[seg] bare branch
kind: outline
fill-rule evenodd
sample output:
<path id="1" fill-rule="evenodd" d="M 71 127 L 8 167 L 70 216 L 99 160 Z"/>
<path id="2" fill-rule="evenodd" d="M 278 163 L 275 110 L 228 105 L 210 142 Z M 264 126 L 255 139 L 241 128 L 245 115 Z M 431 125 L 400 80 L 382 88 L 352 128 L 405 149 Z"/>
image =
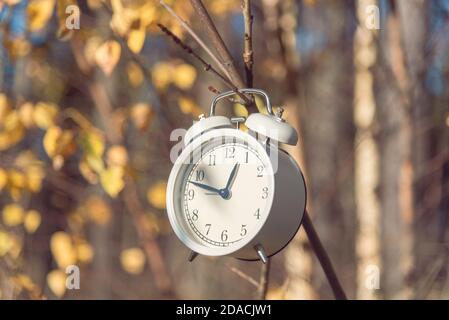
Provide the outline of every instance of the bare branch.
<path id="1" fill-rule="evenodd" d="M 253 57 L 252 38 L 252 34 L 253 16 L 251 12 L 251 0 L 243 0 L 242 4 L 242 8 L 244 19 L 244 25 L 245 29 L 244 34 L 244 46 L 243 59 L 245 67 L 246 81 L 246 86 L 249 88 L 253 87 Z"/>
<path id="2" fill-rule="evenodd" d="M 204 26 L 208 35 L 211 40 L 213 45 L 217 52 L 221 61 L 229 72 L 231 79 L 239 88 L 243 88 L 244 86 L 243 80 L 238 72 L 234 62 L 225 44 L 217 30 L 213 22 L 204 5 L 201 0 L 190 0 L 192 5 L 199 17 L 203 26 Z"/>
<path id="3" fill-rule="evenodd" d="M 267 293 L 268 289 L 269 279 L 269 275 L 271 267 L 271 259 L 269 258 L 266 264 L 262 264 L 258 287 L 258 291 L 259 299 L 262 300 L 266 300 Z"/>
<path id="4" fill-rule="evenodd" d="M 304 215 L 302 224 L 309 240 L 311 246 L 315 254 L 319 261 L 326 276 L 334 294 L 335 298 L 339 300 L 347 300 L 346 295 L 337 277 L 329 257 L 322 244 L 318 236 L 311 220 L 306 209 Z"/>
<path id="5" fill-rule="evenodd" d="M 212 43 L 225 67 L 229 72 L 232 82 L 235 83 L 238 88 L 244 88 L 245 85 L 240 75 L 237 70 L 234 62 L 223 40 L 215 26 L 207 10 L 201 0 L 190 0 L 192 5 L 199 17 L 203 26 L 204 26 Z M 249 112 L 257 112 L 257 107 L 253 98 L 245 98 L 246 105 Z"/>
<path id="6" fill-rule="evenodd" d="M 249 99 L 243 94 L 239 92 L 237 87 L 227 78 L 222 75 L 207 62 L 199 55 L 195 52 L 194 52 L 192 48 L 186 44 L 174 34 L 166 27 L 158 22 L 158 27 L 174 41 L 178 45 L 188 53 L 195 57 L 199 61 L 203 64 L 205 71 L 210 71 L 221 79 L 225 84 L 245 101 L 245 103 L 250 103 Z"/>
<path id="7" fill-rule="evenodd" d="M 195 40 L 206 52 L 220 68 L 230 80 L 233 80 L 232 77 L 228 71 L 228 69 L 224 67 L 223 63 L 215 56 L 209 48 L 184 20 L 178 15 L 174 11 L 169 5 L 162 0 L 160 0 L 160 4 L 178 21 L 181 25 Z M 239 86 L 239 82 L 236 82 L 238 87 Z"/>
<path id="8" fill-rule="evenodd" d="M 226 267 L 228 267 L 230 271 L 236 274 L 243 279 L 247 281 L 251 284 L 255 286 L 257 288 L 259 288 L 259 284 L 254 278 L 240 270 L 235 267 L 226 264 Z"/>

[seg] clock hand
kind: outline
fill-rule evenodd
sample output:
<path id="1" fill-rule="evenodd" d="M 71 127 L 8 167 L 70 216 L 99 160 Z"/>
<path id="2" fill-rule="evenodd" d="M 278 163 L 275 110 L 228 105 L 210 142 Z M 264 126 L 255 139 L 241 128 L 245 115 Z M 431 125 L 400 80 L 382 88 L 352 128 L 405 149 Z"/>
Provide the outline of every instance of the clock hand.
<path id="1" fill-rule="evenodd" d="M 206 190 L 211 191 L 215 193 L 220 194 L 220 190 L 210 186 L 203 184 L 192 181 L 188 181 L 191 183 L 197 186 Z"/>
<path id="2" fill-rule="evenodd" d="M 225 188 L 223 188 L 229 192 L 232 185 L 235 180 L 236 174 L 238 170 L 240 164 L 238 163 L 237 162 L 231 172 L 229 177 Z"/>

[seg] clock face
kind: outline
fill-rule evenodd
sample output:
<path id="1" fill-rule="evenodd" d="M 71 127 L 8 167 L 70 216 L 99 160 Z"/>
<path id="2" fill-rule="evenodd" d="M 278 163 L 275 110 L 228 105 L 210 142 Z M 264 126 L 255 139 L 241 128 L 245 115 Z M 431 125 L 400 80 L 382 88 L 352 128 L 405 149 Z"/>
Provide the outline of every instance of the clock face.
<path id="1" fill-rule="evenodd" d="M 272 167 L 263 149 L 259 144 L 253 147 L 235 137 L 225 139 L 221 137 L 212 139 L 193 150 L 190 155 L 190 164 L 184 165 L 178 176 L 178 183 L 174 193 L 178 203 L 177 218 L 181 221 L 190 238 L 203 246 L 213 248 L 227 248 L 244 244 L 248 237 L 253 237 L 261 227 L 265 221 L 271 205 L 273 189 Z"/>

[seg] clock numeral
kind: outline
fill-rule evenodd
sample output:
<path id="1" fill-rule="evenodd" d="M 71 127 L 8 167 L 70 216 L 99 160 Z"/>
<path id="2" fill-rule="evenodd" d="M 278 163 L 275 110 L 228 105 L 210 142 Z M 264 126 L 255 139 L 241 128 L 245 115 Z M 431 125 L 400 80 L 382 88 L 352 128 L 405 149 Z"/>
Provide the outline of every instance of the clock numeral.
<path id="1" fill-rule="evenodd" d="M 189 189 L 191 190 L 188 190 L 187 197 L 188 200 L 193 200 L 195 195 L 195 193 L 193 189 Z"/>
<path id="2" fill-rule="evenodd" d="M 194 209 L 192 212 L 192 219 L 193 221 L 197 221 L 198 219 L 198 209 Z"/>
<path id="3" fill-rule="evenodd" d="M 205 225 L 206 231 L 206 235 L 208 235 L 210 231 L 211 227 L 211 224 L 207 224 Z"/>
<path id="4" fill-rule="evenodd" d="M 268 196 L 268 187 L 265 187 L 261 190 L 263 191 L 262 195 L 262 199 L 266 199 Z"/>
<path id="5" fill-rule="evenodd" d="M 249 153 L 250 152 L 246 151 L 245 159 L 245 163 L 248 163 L 249 161 Z"/>
<path id="6" fill-rule="evenodd" d="M 263 177 L 263 173 L 264 167 L 265 166 L 261 165 L 257 167 L 257 177 Z"/>
<path id="7" fill-rule="evenodd" d="M 258 208 L 254 214 L 254 215 L 258 221 L 260 218 L 260 208 Z"/>
<path id="8" fill-rule="evenodd" d="M 241 225 L 241 231 L 240 236 L 242 236 L 242 237 L 246 235 L 247 233 L 247 231 L 246 226 L 248 225 Z"/>
<path id="9" fill-rule="evenodd" d="M 216 164 L 216 155 L 212 154 L 210 154 L 209 157 L 209 164 L 207 165 L 211 166 L 215 166 Z"/>
<path id="10" fill-rule="evenodd" d="M 205 175 L 204 170 L 197 170 L 196 173 L 196 181 L 202 181 L 204 179 Z"/>
<path id="11" fill-rule="evenodd" d="M 221 241 L 227 241 L 228 239 L 228 237 L 227 230 L 223 230 L 221 234 Z"/>
<path id="12" fill-rule="evenodd" d="M 227 147 L 225 153 L 225 158 L 234 158 L 235 156 L 235 147 Z"/>

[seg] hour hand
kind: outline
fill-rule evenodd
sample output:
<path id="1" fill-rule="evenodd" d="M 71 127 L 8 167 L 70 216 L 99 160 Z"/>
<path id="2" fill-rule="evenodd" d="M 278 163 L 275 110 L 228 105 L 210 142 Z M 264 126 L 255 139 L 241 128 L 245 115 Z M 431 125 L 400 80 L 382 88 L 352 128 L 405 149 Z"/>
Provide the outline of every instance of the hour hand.
<path id="1" fill-rule="evenodd" d="M 220 190 L 210 186 L 203 184 L 192 181 L 188 181 L 193 184 L 194 184 L 194 185 L 206 190 L 219 194 L 220 192 Z"/>

